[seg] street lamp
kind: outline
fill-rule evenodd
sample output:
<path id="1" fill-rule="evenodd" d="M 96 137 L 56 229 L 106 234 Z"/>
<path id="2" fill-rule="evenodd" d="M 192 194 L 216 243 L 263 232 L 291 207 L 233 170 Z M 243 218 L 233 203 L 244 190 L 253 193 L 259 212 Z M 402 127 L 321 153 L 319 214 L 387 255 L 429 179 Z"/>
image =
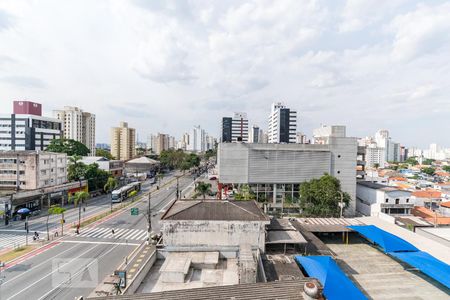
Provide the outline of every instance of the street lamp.
<path id="1" fill-rule="evenodd" d="M 338 205 L 340 208 L 340 218 L 344 217 L 343 216 L 343 209 L 345 206 L 345 204 L 343 200 L 343 192 L 341 191 L 339 191 L 340 197 L 340 203 L 339 201 Z"/>
<path id="2" fill-rule="evenodd" d="M 151 192 L 149 192 L 148 197 L 148 209 L 147 213 L 148 217 L 147 219 L 148 223 L 148 237 L 147 244 L 150 244 L 151 236 L 152 227 L 151 220 Z"/>

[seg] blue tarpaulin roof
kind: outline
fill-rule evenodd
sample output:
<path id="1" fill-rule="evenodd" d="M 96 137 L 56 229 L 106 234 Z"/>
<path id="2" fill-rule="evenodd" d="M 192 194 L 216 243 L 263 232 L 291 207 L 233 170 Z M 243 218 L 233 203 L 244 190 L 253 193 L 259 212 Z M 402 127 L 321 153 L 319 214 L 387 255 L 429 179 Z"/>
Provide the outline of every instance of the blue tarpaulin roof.
<path id="1" fill-rule="evenodd" d="M 379 245 L 385 252 L 414 251 L 420 251 L 416 247 L 402 239 L 373 225 L 358 225 L 354 226 L 348 226 L 348 228 L 358 232 L 369 240 Z"/>
<path id="2" fill-rule="evenodd" d="M 379 228 L 373 225 L 368 225 L 366 226 L 347 226 L 353 230 L 356 231 L 368 239 L 379 245 L 386 253 L 418 269 L 425 274 L 449 288 L 450 288 L 450 266 L 434 257 L 426 252 L 421 251 L 411 244 L 402 239 Z"/>
<path id="3" fill-rule="evenodd" d="M 422 272 L 444 285 L 448 288 L 450 288 L 450 266 L 434 257 L 426 252 L 419 251 L 417 252 L 394 252 L 388 253 L 391 255 L 401 260 L 418 269 Z"/>
<path id="4" fill-rule="evenodd" d="M 328 256 L 295 256 L 295 260 L 303 267 L 310 277 L 318 278 L 323 287 L 323 292 L 326 297 L 331 300 L 350 299 L 368 299 L 364 295 L 354 284 L 341 270 L 334 260 Z"/>

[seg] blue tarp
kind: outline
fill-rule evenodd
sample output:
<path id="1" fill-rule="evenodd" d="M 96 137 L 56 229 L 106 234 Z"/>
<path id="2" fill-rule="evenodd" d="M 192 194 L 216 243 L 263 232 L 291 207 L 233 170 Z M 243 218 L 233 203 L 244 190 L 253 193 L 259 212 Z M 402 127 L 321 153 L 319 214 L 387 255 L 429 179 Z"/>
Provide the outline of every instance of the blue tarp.
<path id="1" fill-rule="evenodd" d="M 368 239 L 379 245 L 386 253 L 418 269 L 425 274 L 449 288 L 450 288 L 450 266 L 434 257 L 426 252 L 421 251 L 411 244 L 402 239 L 379 228 L 373 225 L 368 225 L 366 226 L 347 226 L 353 230 L 356 231 Z"/>
<path id="2" fill-rule="evenodd" d="M 420 251 L 416 252 L 390 252 L 389 255 L 391 255 L 402 261 L 403 261 L 416 268 L 430 277 L 443 284 L 448 288 L 450 288 L 450 266 L 431 255 L 426 252 Z"/>
<path id="3" fill-rule="evenodd" d="M 369 240 L 377 244 L 386 252 L 395 252 L 416 251 L 420 251 L 416 247 L 402 239 L 373 225 L 357 225 L 355 226 L 349 226 L 347 227 L 359 233 Z"/>
<path id="4" fill-rule="evenodd" d="M 350 299 L 368 299 L 364 295 L 354 284 L 341 270 L 334 260 L 328 256 L 296 256 L 295 259 L 305 270 L 308 274 L 308 276 L 316 278 L 319 280 L 323 287 L 323 292 L 326 297 L 331 300 Z"/>

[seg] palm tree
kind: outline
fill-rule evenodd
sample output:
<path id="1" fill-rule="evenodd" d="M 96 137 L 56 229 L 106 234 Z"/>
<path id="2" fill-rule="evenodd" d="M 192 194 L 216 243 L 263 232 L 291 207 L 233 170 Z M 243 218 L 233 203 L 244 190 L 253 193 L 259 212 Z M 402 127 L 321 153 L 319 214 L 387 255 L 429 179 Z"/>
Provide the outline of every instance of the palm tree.
<path id="1" fill-rule="evenodd" d="M 113 177 L 109 177 L 105 185 L 104 186 L 104 190 L 107 194 L 108 193 L 112 191 L 116 188 L 118 184 L 116 179 Z"/>
<path id="2" fill-rule="evenodd" d="M 62 231 L 61 235 L 63 235 L 63 233 L 64 213 L 66 209 L 61 207 L 57 205 L 52 205 L 48 210 L 47 221 L 46 225 L 47 231 L 47 240 L 51 239 L 50 238 L 49 233 L 49 219 L 50 215 L 56 215 L 60 214 L 61 216 L 61 225 Z"/>
<path id="3" fill-rule="evenodd" d="M 211 184 L 209 183 L 202 182 L 198 182 L 195 188 L 196 191 L 203 196 L 203 199 L 205 199 L 207 194 L 210 192 L 211 192 Z"/>
<path id="4" fill-rule="evenodd" d="M 86 201 L 89 197 L 89 193 L 84 191 L 78 191 L 80 192 L 76 192 L 73 197 L 74 205 L 79 207 L 79 213 L 78 224 L 78 228 L 80 227 L 81 213 L 81 208 L 82 204 L 86 202 Z"/>

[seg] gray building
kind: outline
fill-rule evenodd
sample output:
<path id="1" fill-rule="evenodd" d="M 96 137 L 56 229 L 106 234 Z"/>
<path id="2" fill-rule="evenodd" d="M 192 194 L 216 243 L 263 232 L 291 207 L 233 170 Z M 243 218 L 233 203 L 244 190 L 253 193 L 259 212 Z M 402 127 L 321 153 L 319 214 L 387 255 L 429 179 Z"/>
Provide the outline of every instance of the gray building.
<path id="1" fill-rule="evenodd" d="M 236 112 L 233 117 L 223 117 L 221 127 L 221 142 L 248 142 L 249 135 L 248 128 L 248 121 L 247 114 L 243 112 Z"/>
<path id="2" fill-rule="evenodd" d="M 327 144 L 234 144 L 220 143 L 218 149 L 218 166 L 219 180 L 222 185 L 235 185 L 248 184 L 257 197 L 258 201 L 265 200 L 273 207 L 282 207 L 283 203 L 287 198 L 294 199 L 299 197 L 300 183 L 316 178 L 320 178 L 325 172 L 340 180 L 343 191 L 349 193 L 352 200 L 345 212 L 348 215 L 355 215 L 356 178 L 357 146 L 356 138 L 331 136 L 326 139 Z"/>

